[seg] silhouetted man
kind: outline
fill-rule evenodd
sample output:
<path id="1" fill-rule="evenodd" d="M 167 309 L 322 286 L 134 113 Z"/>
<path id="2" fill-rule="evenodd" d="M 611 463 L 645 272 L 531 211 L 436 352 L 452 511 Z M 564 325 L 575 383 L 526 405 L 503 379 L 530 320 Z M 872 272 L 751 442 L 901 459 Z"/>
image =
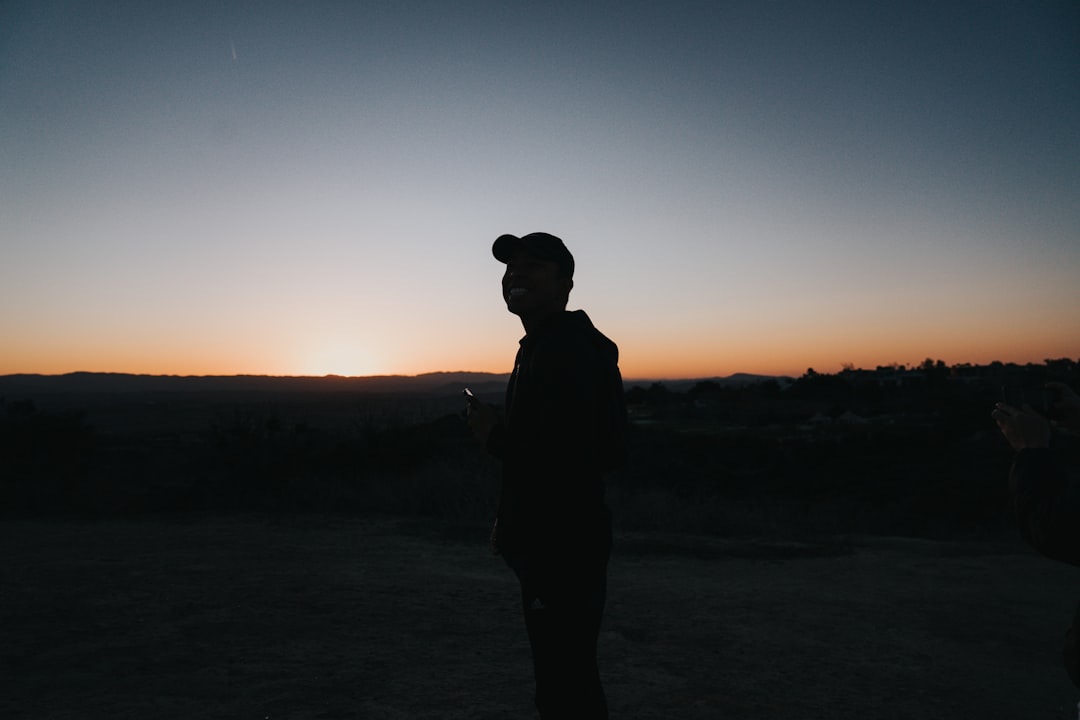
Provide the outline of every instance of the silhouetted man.
<path id="1" fill-rule="evenodd" d="M 597 330 L 583 311 L 565 311 L 573 283 L 574 259 L 561 240 L 544 232 L 522 236 L 502 235 L 493 243 L 493 256 L 506 265 L 501 291 L 509 311 L 519 317 L 525 329 L 506 394 L 505 417 L 500 420 L 492 408 L 471 399 L 468 424 L 490 452 L 502 461 L 502 483 L 492 546 L 515 572 L 520 583 L 525 622 L 532 651 L 536 686 L 535 703 L 543 718 L 607 718 L 607 707 L 597 668 L 597 640 L 606 597 L 606 575 L 611 546 L 611 520 L 604 502 L 604 475 L 621 466 L 625 453 L 626 411 L 616 345 Z"/>

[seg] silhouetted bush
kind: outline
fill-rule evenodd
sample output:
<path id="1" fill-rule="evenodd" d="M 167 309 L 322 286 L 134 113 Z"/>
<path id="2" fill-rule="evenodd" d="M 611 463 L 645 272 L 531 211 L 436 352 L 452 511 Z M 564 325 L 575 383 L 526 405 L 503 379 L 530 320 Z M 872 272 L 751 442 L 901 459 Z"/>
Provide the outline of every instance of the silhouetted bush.
<path id="1" fill-rule="evenodd" d="M 23 400 L 0 401 L 0 511 L 19 514 L 81 511 L 92 505 L 94 497 L 84 482 L 95 450 L 95 432 L 81 411 L 40 412 L 32 400 Z"/>

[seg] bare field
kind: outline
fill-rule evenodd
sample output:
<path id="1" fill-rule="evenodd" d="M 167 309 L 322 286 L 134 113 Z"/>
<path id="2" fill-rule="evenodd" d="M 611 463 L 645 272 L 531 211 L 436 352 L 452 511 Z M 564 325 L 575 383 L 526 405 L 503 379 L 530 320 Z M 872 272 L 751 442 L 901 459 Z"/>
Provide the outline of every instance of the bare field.
<path id="1" fill-rule="evenodd" d="M 531 666 L 512 573 L 486 550 L 486 532 L 430 532 L 410 518 L 260 517 L 181 518 L 83 523 L 16 521 L 0 522 L 0 672 L 0 718 L 13 719 L 181 718 L 264 719 L 533 718 Z M 610 574 L 609 604 L 601 639 L 601 668 L 614 718 L 751 719 L 1064 718 L 1080 694 L 1070 685 L 1059 660 L 1061 640 L 1080 592 L 1080 573 L 1030 553 L 1019 541 L 997 545 L 858 538 L 824 542 L 785 543 L 662 535 L 618 534 Z"/>

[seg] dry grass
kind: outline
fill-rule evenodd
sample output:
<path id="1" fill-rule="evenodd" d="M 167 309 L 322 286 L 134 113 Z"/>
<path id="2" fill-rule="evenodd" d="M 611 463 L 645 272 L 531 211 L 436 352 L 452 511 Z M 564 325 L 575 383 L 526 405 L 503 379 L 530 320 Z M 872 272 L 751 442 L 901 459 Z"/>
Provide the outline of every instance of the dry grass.
<path id="1" fill-rule="evenodd" d="M 0 585 L 0 717 L 10 719 L 185 718 L 532 718 L 529 654 L 517 609 L 516 582 L 498 559 L 485 552 L 485 528 L 448 537 L 391 518 L 262 517 L 85 523 L 9 522 L 0 525 L 3 576 Z M 1077 697 L 1058 660 L 1060 641 L 1080 591 L 1080 573 L 1030 554 L 1020 545 L 944 544 L 910 539 L 772 543 L 637 533 L 618 537 L 610 575 L 610 602 L 600 646 L 602 669 L 614 718 L 814 718 L 843 719 L 1061 718 Z"/>

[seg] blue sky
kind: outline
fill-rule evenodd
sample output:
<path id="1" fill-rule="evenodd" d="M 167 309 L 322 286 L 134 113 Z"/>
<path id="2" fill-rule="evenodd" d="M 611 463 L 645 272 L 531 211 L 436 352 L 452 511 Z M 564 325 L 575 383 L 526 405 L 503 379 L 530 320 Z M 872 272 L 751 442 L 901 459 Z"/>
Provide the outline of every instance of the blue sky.
<path id="1" fill-rule="evenodd" d="M 1072 2 L 848 2 L 557 3 L 495 2 L 189 3 L 8 2 L 0 9 L 0 335 L 6 338 L 0 372 L 120 371 L 174 373 L 364 374 L 464 369 L 505 371 L 522 329 L 501 304 L 490 244 L 499 233 L 544 230 L 562 236 L 579 261 L 571 307 L 583 307 L 620 346 L 628 376 L 705 376 L 744 372 L 789 373 L 941 358 L 951 363 L 1080 356 L 1080 7 Z"/>

